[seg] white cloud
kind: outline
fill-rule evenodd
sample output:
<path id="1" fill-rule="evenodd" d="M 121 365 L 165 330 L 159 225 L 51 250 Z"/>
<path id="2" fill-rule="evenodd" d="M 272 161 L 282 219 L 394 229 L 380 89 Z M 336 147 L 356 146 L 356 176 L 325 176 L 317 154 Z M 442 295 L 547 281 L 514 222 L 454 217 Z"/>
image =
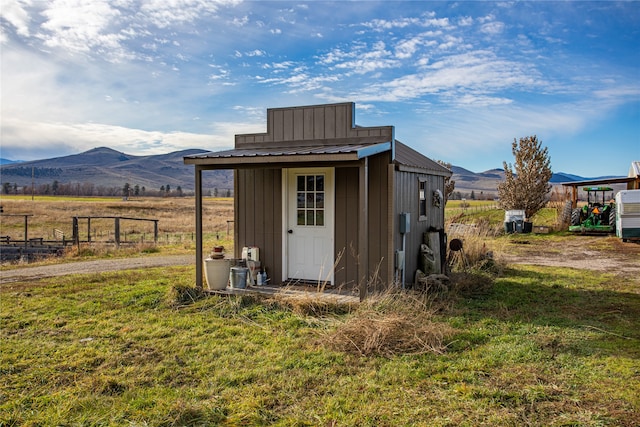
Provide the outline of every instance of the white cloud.
<path id="1" fill-rule="evenodd" d="M 52 48 L 59 48 L 72 53 L 88 53 L 97 49 L 97 54 L 105 54 L 114 60 L 132 57 L 132 55 L 124 50 L 120 44 L 127 37 L 111 30 L 111 23 L 120 16 L 120 11 L 114 8 L 105 0 L 95 0 L 91 3 L 80 0 L 53 0 L 41 14 L 47 19 L 41 26 L 37 36 L 42 39 L 45 46 Z"/>
<path id="2" fill-rule="evenodd" d="M 235 0 L 219 0 L 215 1 L 207 0 L 147 0 L 140 6 L 140 12 L 143 16 L 144 20 L 151 23 L 159 28 L 165 28 L 173 26 L 177 24 L 189 23 L 205 17 L 215 15 L 220 6 L 233 5 L 239 2 Z"/>
<path id="3" fill-rule="evenodd" d="M 245 56 L 251 57 L 260 56 L 265 56 L 266 52 L 262 50 L 256 49 L 256 50 L 245 52 Z"/>
<path id="4" fill-rule="evenodd" d="M 500 22 L 490 22 L 485 24 L 481 27 L 480 31 L 486 34 L 493 35 L 499 34 L 503 32 L 505 27 L 504 23 Z"/>
<path id="5" fill-rule="evenodd" d="M 443 28 L 450 27 L 450 23 L 448 18 L 441 18 L 439 19 L 429 19 L 425 21 L 425 26 L 441 27 Z"/>
<path id="6" fill-rule="evenodd" d="M 27 37 L 30 35 L 29 27 L 30 19 L 23 6 L 27 6 L 31 3 L 29 1 L 13 0 L 3 0 L 2 4 L 2 8 L 0 8 L 0 17 L 12 25 L 16 30 L 17 34 Z"/>
<path id="7" fill-rule="evenodd" d="M 477 94 L 468 99 L 482 100 L 482 105 L 487 103 L 487 94 L 502 90 L 519 89 L 523 87 L 530 89 L 541 84 L 535 78 L 536 72 L 517 63 L 498 58 L 490 51 L 477 51 L 458 55 L 452 55 L 425 67 L 424 71 L 399 77 L 389 81 L 371 85 L 363 90 L 358 98 L 370 101 L 376 100 L 397 101 L 416 99 L 428 94 L 439 94 L 450 99 L 459 99 L 457 94 L 466 91 L 473 91 Z"/>
<path id="8" fill-rule="evenodd" d="M 236 26 L 241 27 L 245 26 L 249 21 L 248 15 L 247 17 L 246 15 L 240 18 L 234 17 L 232 24 Z"/>
<path id="9" fill-rule="evenodd" d="M 473 19 L 472 17 L 466 16 L 468 17 L 463 17 L 459 18 L 458 23 L 459 26 L 464 27 L 472 25 L 474 20 Z"/>
<path id="10" fill-rule="evenodd" d="M 400 18 L 402 19 L 391 20 L 391 21 L 383 19 L 375 19 L 361 24 L 362 26 L 378 31 L 387 30 L 395 28 L 404 28 L 411 25 L 416 25 L 420 23 L 419 18 Z"/>
<path id="11" fill-rule="evenodd" d="M 418 49 L 422 43 L 422 39 L 418 38 L 419 37 L 415 37 L 410 39 L 404 40 L 398 43 L 395 47 L 395 55 L 397 58 L 404 59 L 412 57 L 413 55 Z"/>
<path id="12" fill-rule="evenodd" d="M 46 147 L 64 147 L 64 151 L 69 153 L 85 151 L 97 146 L 106 146 L 130 154 L 136 155 L 157 154 L 190 148 L 205 147 L 226 147 L 232 144 L 233 140 L 230 135 L 207 135 L 182 132 L 169 132 L 147 131 L 103 124 L 89 123 L 32 122 L 9 119 L 3 123 L 3 154 L 10 155 L 14 152 L 26 152 L 36 156 Z"/>

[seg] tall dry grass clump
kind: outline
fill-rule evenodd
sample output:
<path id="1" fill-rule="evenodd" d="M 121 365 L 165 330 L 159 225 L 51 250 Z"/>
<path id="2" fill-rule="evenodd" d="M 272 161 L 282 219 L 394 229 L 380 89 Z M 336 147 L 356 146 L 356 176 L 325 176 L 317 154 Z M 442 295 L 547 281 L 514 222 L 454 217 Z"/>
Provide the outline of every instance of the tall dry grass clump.
<path id="1" fill-rule="evenodd" d="M 572 203 L 571 202 L 571 191 L 567 188 L 562 189 L 555 187 L 552 192 L 549 200 L 546 206 L 556 211 L 556 216 L 555 225 L 555 230 L 567 230 L 571 222 Z"/>
<path id="2" fill-rule="evenodd" d="M 361 304 L 353 314 L 325 335 L 324 344 L 331 349 L 361 356 L 377 356 L 390 357 L 402 354 L 416 354 L 433 353 L 440 354 L 446 351 L 448 341 L 455 332 L 453 328 L 444 323 L 434 320 L 435 310 L 419 295 L 390 291 L 378 296 L 373 296 Z"/>
<path id="3" fill-rule="evenodd" d="M 464 233 L 457 233 L 453 232 L 449 234 L 449 243 L 454 239 L 459 239 L 462 243 L 462 248 L 458 251 L 454 251 L 448 250 L 448 257 L 447 255 L 448 266 L 451 271 L 460 271 L 479 270 L 499 274 L 501 270 L 501 266 L 496 261 L 494 255 L 494 249 L 501 249 L 496 247 L 496 240 L 489 237 L 495 235 L 495 227 L 491 227 L 487 222 L 482 222 L 475 225 L 473 229 L 468 230 Z"/>

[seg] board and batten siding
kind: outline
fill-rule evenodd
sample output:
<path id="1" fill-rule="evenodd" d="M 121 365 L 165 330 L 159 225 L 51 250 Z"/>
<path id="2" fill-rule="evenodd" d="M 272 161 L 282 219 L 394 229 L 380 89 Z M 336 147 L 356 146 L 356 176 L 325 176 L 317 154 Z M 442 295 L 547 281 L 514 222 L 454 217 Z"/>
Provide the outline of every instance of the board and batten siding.
<path id="1" fill-rule="evenodd" d="M 439 189 L 443 192 L 444 186 L 444 176 L 422 174 L 411 172 L 396 171 L 394 183 L 395 189 L 395 212 L 397 216 L 404 212 L 409 212 L 411 216 L 410 221 L 410 232 L 406 234 L 406 254 L 419 254 L 419 249 L 423 241 L 423 234 L 432 227 L 439 230 L 444 228 L 444 216 L 442 212 L 444 208 L 444 199 L 440 208 L 433 206 L 432 199 L 433 191 Z M 419 217 L 419 180 L 426 180 L 427 216 L 423 221 Z M 418 256 L 412 256 L 405 257 L 405 282 L 409 283 L 413 281 L 413 275 L 418 268 Z M 402 236 L 396 226 L 394 242 L 397 248 L 402 248 Z"/>
<path id="2" fill-rule="evenodd" d="M 377 283 L 370 283 L 369 291 L 379 290 L 391 282 L 393 275 L 393 251 L 389 248 L 388 229 L 389 217 L 392 213 L 393 206 L 389 194 L 389 177 L 388 172 L 389 152 L 370 157 L 368 165 L 369 186 L 368 215 L 368 261 L 369 271 L 366 277 L 371 277 L 377 274 Z M 336 171 L 335 226 L 335 254 L 343 253 L 336 265 L 335 274 L 336 286 L 344 285 L 352 287 L 358 285 L 358 272 L 357 268 L 361 252 L 358 239 L 359 219 L 358 193 L 359 189 L 359 171 L 357 167 L 337 167 Z"/>
<path id="3" fill-rule="evenodd" d="M 393 262 L 391 256 L 392 252 L 388 246 L 393 243 L 389 240 L 388 232 L 390 216 L 393 210 L 392 200 L 389 193 L 389 174 L 390 153 L 388 152 L 370 157 L 368 162 L 369 172 L 368 222 L 369 244 L 368 252 L 369 260 L 369 277 L 373 278 L 377 274 L 375 282 L 370 280 L 369 291 L 378 291 L 387 286 L 392 278 Z"/>
<path id="4" fill-rule="evenodd" d="M 267 133 L 241 134 L 235 136 L 235 148 L 258 148 L 282 146 L 278 143 L 284 143 L 283 148 L 293 142 L 298 145 L 306 143 L 316 145 L 328 145 L 335 144 L 341 140 L 356 140 L 361 137 L 380 142 L 393 140 L 393 126 L 367 127 L 355 127 L 354 120 L 354 104 L 350 103 L 267 109 Z"/>
<path id="5" fill-rule="evenodd" d="M 235 171 L 234 180 L 234 196 L 235 220 L 234 235 L 235 239 L 234 258 L 241 258 L 242 248 L 248 246 L 257 246 L 260 251 L 260 261 L 262 267 L 266 267 L 269 277 L 277 282 L 282 276 L 282 169 L 240 169 Z"/>
<path id="6" fill-rule="evenodd" d="M 335 168 L 335 229 L 334 252 L 336 257 L 342 253 L 335 267 L 334 278 L 336 286 L 343 286 L 352 287 L 357 285 L 358 239 L 359 220 L 358 205 L 358 180 L 359 176 L 358 168 L 339 168 Z"/>

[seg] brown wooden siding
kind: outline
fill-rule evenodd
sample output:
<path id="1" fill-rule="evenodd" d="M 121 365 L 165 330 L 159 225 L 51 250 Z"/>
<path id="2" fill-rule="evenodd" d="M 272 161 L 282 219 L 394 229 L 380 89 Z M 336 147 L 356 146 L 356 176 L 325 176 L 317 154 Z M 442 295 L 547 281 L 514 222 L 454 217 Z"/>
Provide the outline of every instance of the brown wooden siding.
<path id="1" fill-rule="evenodd" d="M 388 171 L 389 153 L 369 158 L 369 205 L 368 212 L 369 270 L 368 277 L 373 276 L 377 271 L 379 282 L 368 290 L 379 289 L 390 282 L 393 274 L 393 261 L 389 256 L 390 250 L 387 238 L 390 208 L 389 199 Z M 336 183 L 335 254 L 343 252 L 342 258 L 338 264 L 335 273 L 335 281 L 338 286 L 345 284 L 352 286 L 357 285 L 357 275 L 358 259 L 360 252 L 358 245 L 358 228 L 359 224 L 358 207 L 359 173 L 358 168 L 336 168 Z"/>
<path id="2" fill-rule="evenodd" d="M 409 212 L 411 216 L 410 232 L 406 236 L 406 252 L 405 283 L 413 283 L 413 276 L 418 267 L 419 248 L 423 241 L 423 234 L 431 227 L 438 229 L 444 229 L 444 222 L 443 205 L 439 208 L 432 205 L 432 193 L 437 189 L 444 190 L 444 177 L 438 176 L 396 171 L 395 182 L 395 210 L 397 215 L 403 212 Z M 419 192 L 418 185 L 420 178 L 427 181 L 427 215 L 426 220 L 419 220 Z M 402 235 L 396 229 L 394 242 L 396 249 L 402 249 Z"/>
<path id="3" fill-rule="evenodd" d="M 369 258 L 369 277 L 372 277 L 377 271 L 378 277 L 378 282 L 373 284 L 376 290 L 380 290 L 382 286 L 388 285 L 389 265 L 387 233 L 389 209 L 388 178 L 388 165 L 390 161 L 390 153 L 383 153 L 369 158 L 369 181 L 368 185 L 369 189 L 369 205 L 368 209 L 369 215 L 368 219 L 369 233 L 369 246 L 368 250 Z"/>
<path id="4" fill-rule="evenodd" d="M 335 269 L 334 278 L 336 286 L 347 286 L 351 287 L 357 285 L 357 276 L 358 220 L 358 168 L 335 168 L 335 229 L 334 252 L 336 257 L 342 252 L 340 260 Z"/>
<path id="5" fill-rule="evenodd" d="M 243 246 L 257 246 L 260 250 L 260 258 L 262 265 L 266 267 L 269 277 L 277 281 L 282 277 L 282 178 L 281 169 L 242 169 L 235 172 L 235 249 L 235 257 L 240 258 Z"/>
<path id="6" fill-rule="evenodd" d="M 264 147 L 278 143 L 296 141 L 313 141 L 319 145 L 333 144 L 339 139 L 376 138 L 370 142 L 385 141 L 391 141 L 393 137 L 393 126 L 369 127 L 354 127 L 354 103 L 341 103 L 337 104 L 271 109 L 267 110 L 267 133 L 243 134 L 235 136 L 235 148 L 252 147 Z"/>

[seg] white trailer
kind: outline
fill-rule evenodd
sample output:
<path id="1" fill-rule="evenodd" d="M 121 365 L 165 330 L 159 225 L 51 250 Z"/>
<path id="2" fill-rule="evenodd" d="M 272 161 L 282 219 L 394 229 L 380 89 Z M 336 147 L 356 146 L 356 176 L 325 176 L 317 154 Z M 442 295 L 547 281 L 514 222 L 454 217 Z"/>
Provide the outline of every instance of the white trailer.
<path id="1" fill-rule="evenodd" d="M 615 198 L 616 204 L 616 235 L 624 241 L 640 239 L 640 190 L 622 190 L 616 194 Z"/>

